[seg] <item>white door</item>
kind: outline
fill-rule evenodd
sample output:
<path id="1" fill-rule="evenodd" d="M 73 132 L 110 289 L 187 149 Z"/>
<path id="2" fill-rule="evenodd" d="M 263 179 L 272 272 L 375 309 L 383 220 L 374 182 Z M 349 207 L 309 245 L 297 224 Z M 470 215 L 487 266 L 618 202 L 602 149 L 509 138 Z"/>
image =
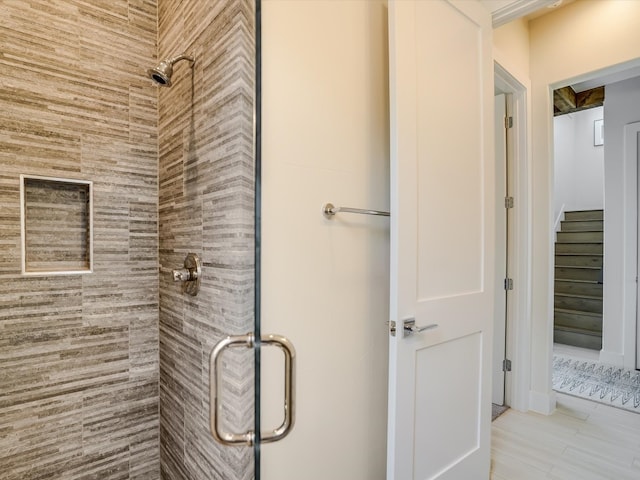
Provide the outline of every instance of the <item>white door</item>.
<path id="1" fill-rule="evenodd" d="M 476 1 L 395 1 L 389 2 L 391 127 L 391 320 L 396 322 L 398 334 L 390 339 L 390 377 L 387 480 L 432 479 L 477 480 L 489 478 L 490 450 L 491 370 L 494 291 L 494 243 L 493 65 L 491 59 L 491 22 L 489 13 Z M 409 334 L 401 327 L 404 319 L 415 319 L 416 328 L 437 324 L 436 328 Z"/>

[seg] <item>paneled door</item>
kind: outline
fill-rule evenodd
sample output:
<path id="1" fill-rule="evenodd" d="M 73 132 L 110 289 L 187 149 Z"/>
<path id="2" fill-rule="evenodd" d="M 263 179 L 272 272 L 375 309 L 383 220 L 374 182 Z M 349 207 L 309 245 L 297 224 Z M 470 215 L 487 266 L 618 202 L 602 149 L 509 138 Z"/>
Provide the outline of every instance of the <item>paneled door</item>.
<path id="1" fill-rule="evenodd" d="M 491 54 L 491 22 L 489 12 L 475 1 L 397 1 L 389 3 L 391 132 L 391 321 L 397 331 L 390 338 L 390 370 L 387 480 L 431 479 L 472 480 L 489 479 L 492 335 L 493 325 L 495 228 L 493 126 L 493 68 Z"/>

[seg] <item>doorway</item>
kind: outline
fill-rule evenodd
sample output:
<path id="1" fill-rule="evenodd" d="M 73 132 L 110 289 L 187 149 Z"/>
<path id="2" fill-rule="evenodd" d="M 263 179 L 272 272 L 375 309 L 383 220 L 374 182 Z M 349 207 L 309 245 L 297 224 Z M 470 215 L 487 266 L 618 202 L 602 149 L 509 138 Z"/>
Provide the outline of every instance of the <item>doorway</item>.
<path id="1" fill-rule="evenodd" d="M 494 322 L 493 374 L 492 401 L 495 407 L 502 406 L 507 407 L 505 400 L 505 384 L 506 378 L 511 370 L 511 361 L 507 358 L 506 345 L 508 318 L 508 305 L 509 293 L 513 287 L 513 281 L 509 276 L 509 267 L 508 263 L 509 251 L 509 209 L 513 207 L 512 199 L 509 195 L 509 131 L 513 124 L 513 119 L 510 115 L 511 105 L 511 94 L 502 92 L 496 87 L 494 101 L 495 115 L 494 120 L 494 138 L 496 166 L 495 165 L 496 177 L 495 185 L 496 191 L 496 273 L 498 280 L 503 276 L 502 288 L 496 288 Z"/>
<path id="2" fill-rule="evenodd" d="M 604 147 L 601 135 L 604 111 L 601 94 L 590 108 L 572 109 L 565 113 L 560 107 L 554 117 L 554 225 L 555 239 L 553 288 L 554 292 L 554 353 L 571 352 L 585 358 L 597 357 L 602 347 L 603 293 L 603 230 L 606 225 L 604 207 Z M 588 92 L 603 91 L 603 87 L 587 90 L 585 94 L 580 87 L 569 87 L 555 92 L 564 92 L 568 95 L 588 95 Z"/>
<path id="3" fill-rule="evenodd" d="M 638 248 L 637 139 L 636 126 L 639 119 L 637 112 L 640 101 L 640 79 L 634 61 L 625 69 L 611 73 L 606 70 L 590 76 L 584 76 L 576 86 L 601 84 L 605 86 L 606 103 L 603 114 L 605 138 L 603 147 L 604 179 L 603 203 L 606 207 L 604 241 L 602 325 L 602 345 L 597 358 L 601 363 L 632 369 L 639 368 L 637 302 Z M 589 143 L 597 142 L 596 133 L 589 125 Z M 558 152 L 553 164 L 557 174 Z M 572 83 L 567 80 L 564 85 Z"/>
<path id="4" fill-rule="evenodd" d="M 496 290 L 496 307 L 494 345 L 494 384 L 498 385 L 494 392 L 494 402 L 502 396 L 504 404 L 519 410 L 529 410 L 530 338 L 531 318 L 529 308 L 530 284 L 529 274 L 530 266 L 529 213 L 529 186 L 527 132 L 527 87 L 499 63 L 494 62 L 494 81 L 496 94 L 504 97 L 504 115 L 507 119 L 502 140 L 495 139 L 504 144 L 504 157 L 497 161 L 502 163 L 501 173 L 496 175 L 496 218 L 503 222 L 496 222 L 496 237 L 503 240 L 498 243 L 496 254 L 496 281 L 500 285 Z M 496 131 L 499 127 L 497 123 L 505 121 L 496 119 Z"/>

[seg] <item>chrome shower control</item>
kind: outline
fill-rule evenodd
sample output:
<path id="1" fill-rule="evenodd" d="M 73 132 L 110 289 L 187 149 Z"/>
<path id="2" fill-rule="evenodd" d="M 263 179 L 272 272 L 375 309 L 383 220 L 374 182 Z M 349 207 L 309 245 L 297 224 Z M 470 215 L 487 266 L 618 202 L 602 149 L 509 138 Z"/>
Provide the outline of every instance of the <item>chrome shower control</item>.
<path id="1" fill-rule="evenodd" d="M 193 276 L 192 272 L 186 269 L 181 269 L 183 270 L 173 270 L 172 272 L 174 281 L 189 281 L 194 280 L 198 277 L 197 276 L 196 274 L 193 279 L 192 276 Z"/>
<path id="2" fill-rule="evenodd" d="M 183 292 L 193 296 L 197 295 L 200 287 L 201 275 L 201 262 L 197 254 L 189 253 L 186 258 L 184 264 L 184 269 L 176 270 L 172 270 L 173 280 L 176 282 L 180 281 L 183 282 Z"/>

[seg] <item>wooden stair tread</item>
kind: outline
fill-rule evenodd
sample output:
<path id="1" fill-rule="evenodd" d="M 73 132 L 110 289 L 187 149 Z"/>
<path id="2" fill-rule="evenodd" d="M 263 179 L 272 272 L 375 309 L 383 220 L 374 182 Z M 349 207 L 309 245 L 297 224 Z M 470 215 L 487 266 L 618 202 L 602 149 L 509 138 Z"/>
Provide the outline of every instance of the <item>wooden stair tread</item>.
<path id="1" fill-rule="evenodd" d="M 595 253 L 567 252 L 559 252 L 554 254 L 557 256 L 603 256 L 603 253 Z M 567 245 L 574 245 L 571 243 L 567 243 Z M 601 243 L 599 242 L 593 242 L 596 243 Z M 556 243 L 560 243 L 562 242 L 558 242 Z"/>
<path id="2" fill-rule="evenodd" d="M 595 221 L 604 221 L 601 219 L 592 219 L 588 220 L 582 219 L 565 219 L 560 221 L 567 222 L 578 222 Z"/>
<path id="3" fill-rule="evenodd" d="M 602 317 L 603 313 L 598 313 L 586 311 L 573 310 L 569 309 L 558 308 L 554 308 L 554 312 L 557 312 L 571 314 L 588 316 L 593 317 Z"/>
<path id="4" fill-rule="evenodd" d="M 562 268 L 563 269 L 571 268 L 573 272 L 588 272 L 593 271 L 602 270 L 602 267 L 577 267 L 574 265 L 556 265 L 556 269 Z M 560 280 L 571 280 L 571 278 L 560 277 L 556 277 Z"/>
<path id="5" fill-rule="evenodd" d="M 582 216 L 588 214 L 594 214 L 600 217 L 604 217 L 604 211 L 601 209 L 592 209 L 588 210 L 574 210 L 566 211 L 564 212 L 564 216 L 566 219 L 567 215 L 572 216 Z"/>
<path id="6" fill-rule="evenodd" d="M 590 231 L 597 232 L 604 232 L 604 222 L 601 220 L 561 220 L 561 227 L 560 231 L 565 232 L 586 232 Z"/>
<path id="7" fill-rule="evenodd" d="M 584 244 L 601 244 L 604 243 L 600 240 L 582 240 L 579 242 L 564 242 L 560 240 L 559 240 L 554 243 L 559 244 L 565 245 Z M 584 232 L 558 232 L 561 233 L 586 233 Z"/>
<path id="8" fill-rule="evenodd" d="M 558 268 L 565 268 L 580 269 L 597 270 L 601 270 L 602 268 L 603 267 L 593 266 L 584 266 L 568 265 L 556 264 L 555 267 Z"/>
<path id="9" fill-rule="evenodd" d="M 565 282 L 569 283 L 572 282 L 576 283 L 593 284 L 598 284 L 602 285 L 602 284 L 595 280 L 572 279 L 570 279 L 556 278 L 555 281 L 558 282 Z"/>
<path id="10" fill-rule="evenodd" d="M 600 337 L 602 335 L 601 331 L 585 329 L 569 327 L 563 326 L 555 325 L 553 330 L 559 331 L 589 335 L 596 337 Z"/>
<path id="11" fill-rule="evenodd" d="M 584 299 L 597 300 L 602 300 L 602 296 L 596 296 L 592 295 L 580 294 L 570 293 L 556 292 L 555 295 L 558 296 L 576 298 Z"/>

